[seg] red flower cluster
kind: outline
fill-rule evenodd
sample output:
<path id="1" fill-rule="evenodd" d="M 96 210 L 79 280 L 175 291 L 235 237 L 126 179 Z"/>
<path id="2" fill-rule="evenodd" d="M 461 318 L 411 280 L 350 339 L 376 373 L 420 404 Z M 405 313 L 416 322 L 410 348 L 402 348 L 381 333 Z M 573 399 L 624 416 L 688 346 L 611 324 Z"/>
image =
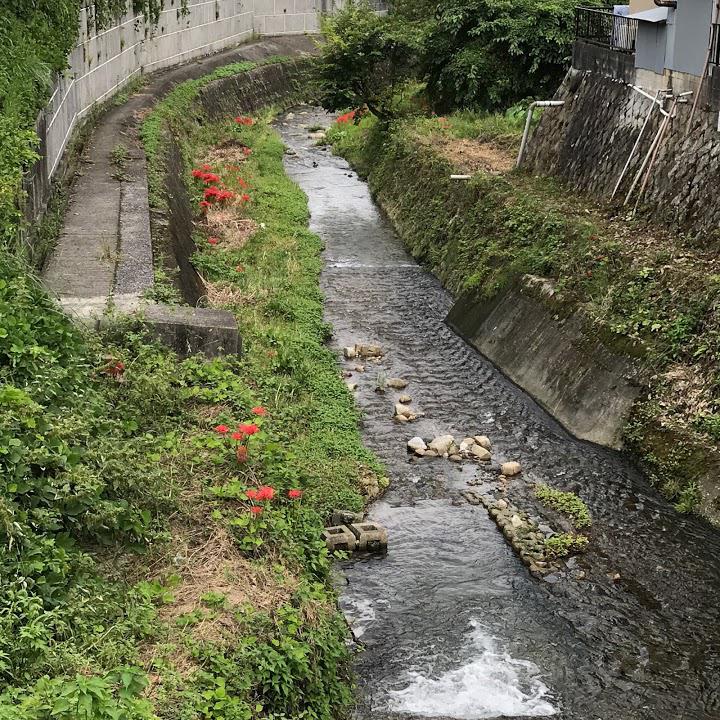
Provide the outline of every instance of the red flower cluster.
<path id="1" fill-rule="evenodd" d="M 250 126 L 254 125 L 254 120 L 250 117 L 244 116 L 240 116 L 235 118 L 235 122 L 240 125 L 246 126 Z"/>
<path id="2" fill-rule="evenodd" d="M 208 243 L 212 245 L 217 245 L 219 241 L 220 240 L 216 237 L 209 237 L 208 239 Z"/>
<path id="3" fill-rule="evenodd" d="M 253 408 L 252 408 L 251 412 L 256 415 L 261 417 L 267 415 L 267 409 L 261 406 L 257 406 Z"/>
<path id="4" fill-rule="evenodd" d="M 197 179 L 201 179 L 205 184 L 219 183 L 221 179 L 219 175 L 211 172 L 207 172 L 201 169 L 192 169 L 192 176 Z"/>
<path id="5" fill-rule="evenodd" d="M 274 499 L 276 494 L 276 489 L 270 486 L 263 485 L 255 489 L 248 489 L 245 494 L 248 500 L 254 503 L 264 502 L 268 502 Z M 299 489 L 292 489 L 287 492 L 288 498 L 292 500 L 300 499 L 303 495 L 303 491 Z M 264 508 L 259 505 L 255 504 L 250 507 L 250 512 L 254 515 L 259 515 L 263 512 Z"/>
<path id="6" fill-rule="evenodd" d="M 122 377 L 126 367 L 123 361 L 119 360 L 110 359 L 108 363 L 102 368 L 101 372 L 106 375 L 113 378 L 118 381 L 122 381 Z"/>
<path id="7" fill-rule="evenodd" d="M 220 202 L 233 198 L 235 195 L 232 191 L 219 188 L 219 187 L 213 185 L 205 189 L 204 196 L 205 201 L 212 202 L 214 199 Z"/>
<path id="8" fill-rule="evenodd" d="M 199 204 L 200 208 L 204 211 L 212 207 L 213 203 L 221 203 L 235 198 L 236 194 L 224 186 L 220 175 L 211 171 L 211 165 L 204 164 L 199 168 L 193 169 L 191 173 L 194 178 L 200 180 L 207 186 L 203 192 L 203 198 Z M 246 181 L 239 177 L 235 179 L 239 186 L 244 190 L 249 187 Z M 249 202 L 250 196 L 245 193 L 241 197 L 242 202 Z"/>
<path id="9" fill-rule="evenodd" d="M 337 119 L 337 123 L 343 124 L 348 123 L 354 119 L 357 111 L 353 110 L 341 115 Z"/>
<path id="10" fill-rule="evenodd" d="M 238 429 L 242 435 L 247 436 L 251 436 L 259 432 L 260 428 L 255 424 L 239 424 Z"/>

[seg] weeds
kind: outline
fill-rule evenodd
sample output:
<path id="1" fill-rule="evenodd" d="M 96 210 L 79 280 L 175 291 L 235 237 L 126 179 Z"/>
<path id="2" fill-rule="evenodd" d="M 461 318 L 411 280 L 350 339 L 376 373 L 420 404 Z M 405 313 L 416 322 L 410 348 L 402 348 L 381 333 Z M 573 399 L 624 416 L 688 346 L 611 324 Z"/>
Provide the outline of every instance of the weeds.
<path id="1" fill-rule="evenodd" d="M 565 492 L 557 490 L 543 484 L 538 484 L 535 488 L 535 494 L 541 503 L 558 511 L 568 516 L 572 521 L 575 528 L 580 529 L 591 526 L 591 518 L 589 510 L 587 506 L 578 496 L 571 492 Z"/>

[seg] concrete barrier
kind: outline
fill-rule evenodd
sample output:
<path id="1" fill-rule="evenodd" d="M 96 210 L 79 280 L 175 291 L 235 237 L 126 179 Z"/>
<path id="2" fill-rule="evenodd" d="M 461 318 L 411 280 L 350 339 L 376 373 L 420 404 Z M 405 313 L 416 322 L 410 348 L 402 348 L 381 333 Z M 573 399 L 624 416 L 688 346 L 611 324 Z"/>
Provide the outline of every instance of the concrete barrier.
<path id="1" fill-rule="evenodd" d="M 522 281 L 491 300 L 477 301 L 468 296 L 459 298 L 449 313 L 447 323 L 460 335 L 489 359 L 516 384 L 531 395 L 564 426 L 577 437 L 614 448 L 620 448 L 622 430 L 633 403 L 641 391 L 643 382 L 640 366 L 624 348 L 619 353 L 603 342 L 595 329 L 590 328 L 581 311 L 564 303 L 548 280 L 526 275 Z"/>

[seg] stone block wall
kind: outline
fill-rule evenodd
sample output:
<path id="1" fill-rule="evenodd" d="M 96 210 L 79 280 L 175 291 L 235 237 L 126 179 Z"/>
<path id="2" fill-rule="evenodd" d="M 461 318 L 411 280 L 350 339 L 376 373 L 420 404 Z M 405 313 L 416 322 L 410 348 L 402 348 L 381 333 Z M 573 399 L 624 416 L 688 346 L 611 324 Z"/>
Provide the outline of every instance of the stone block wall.
<path id="1" fill-rule="evenodd" d="M 599 48 L 576 48 L 573 65 L 555 97 L 566 101 L 563 107 L 546 109 L 529 143 L 524 166 L 534 172 L 559 176 L 568 182 L 571 187 L 609 199 L 653 102 L 631 87 L 640 81 L 620 54 Z M 720 81 L 709 77 L 704 84 L 690 132 L 686 133 L 693 98 L 679 106 L 662 146 L 641 204 L 658 220 L 670 223 L 699 236 L 715 234 L 720 218 L 720 204 L 714 198 L 720 174 L 720 133 L 718 129 L 718 110 L 720 106 Z M 616 198 L 621 203 L 660 124 L 661 114 L 655 110 Z M 658 87 L 673 87 L 674 81 L 680 91 L 698 86 L 698 79 L 678 78 L 657 76 Z M 647 81 L 642 83 L 646 91 L 654 96 L 657 87 L 648 87 Z"/>

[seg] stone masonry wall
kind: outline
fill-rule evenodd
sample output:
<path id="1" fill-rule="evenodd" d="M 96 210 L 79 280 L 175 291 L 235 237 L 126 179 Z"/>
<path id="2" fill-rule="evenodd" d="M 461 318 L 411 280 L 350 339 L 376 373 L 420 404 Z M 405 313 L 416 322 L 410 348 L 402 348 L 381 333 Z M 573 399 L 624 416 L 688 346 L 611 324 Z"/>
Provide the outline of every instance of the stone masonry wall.
<path id="1" fill-rule="evenodd" d="M 609 51 L 597 49 L 581 53 L 576 49 L 573 64 L 556 96 L 566 102 L 563 107 L 546 109 L 529 143 L 523 166 L 535 173 L 560 176 L 574 188 L 605 198 L 609 198 L 650 108 L 653 103 L 630 86 L 637 82 L 632 71 Z M 710 79 L 705 83 L 690 133 L 685 136 L 692 100 L 679 106 L 659 153 L 655 167 L 642 202 L 656 219 L 674 224 L 699 236 L 714 235 L 720 221 L 720 205 L 715 198 L 720 172 L 720 133 L 717 128 L 720 99 L 719 84 Z M 661 114 L 655 111 L 616 198 L 620 204 L 661 122 Z M 663 85 L 672 87 L 673 77 L 661 78 Z M 646 91 L 654 96 L 655 90 L 648 87 Z M 683 91 L 687 86 L 687 78 L 683 78 Z M 602 51 L 609 55 L 605 60 L 601 56 Z"/>

